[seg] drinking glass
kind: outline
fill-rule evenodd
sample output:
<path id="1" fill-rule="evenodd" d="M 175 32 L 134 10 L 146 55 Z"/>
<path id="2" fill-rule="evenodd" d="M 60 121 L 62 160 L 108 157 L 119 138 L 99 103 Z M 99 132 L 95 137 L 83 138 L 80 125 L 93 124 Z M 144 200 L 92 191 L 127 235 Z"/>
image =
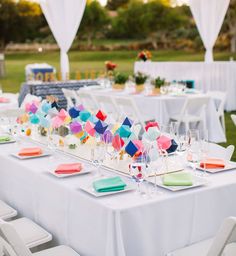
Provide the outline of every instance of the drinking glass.
<path id="1" fill-rule="evenodd" d="M 95 166 L 96 170 L 96 175 L 94 176 L 100 177 L 104 176 L 103 175 L 101 171 L 101 168 L 104 160 L 105 154 L 105 147 L 103 143 L 101 142 L 100 142 L 95 146 L 96 147 L 92 149 L 91 154 L 91 161 L 94 166 Z"/>
<path id="2" fill-rule="evenodd" d="M 188 162 L 190 162 L 194 171 L 195 175 L 197 175 L 196 169 L 198 162 L 199 164 L 200 158 L 200 146 L 199 135 L 199 131 L 197 130 L 189 130 L 188 133 L 188 147 L 187 158 Z"/>
<path id="3" fill-rule="evenodd" d="M 206 171 L 206 166 L 205 164 L 209 153 L 209 149 L 208 134 L 208 130 L 204 129 L 206 130 L 202 130 L 201 133 L 200 148 L 201 156 L 201 160 L 204 164 L 204 171 L 203 176 L 207 177 L 208 175 Z"/>

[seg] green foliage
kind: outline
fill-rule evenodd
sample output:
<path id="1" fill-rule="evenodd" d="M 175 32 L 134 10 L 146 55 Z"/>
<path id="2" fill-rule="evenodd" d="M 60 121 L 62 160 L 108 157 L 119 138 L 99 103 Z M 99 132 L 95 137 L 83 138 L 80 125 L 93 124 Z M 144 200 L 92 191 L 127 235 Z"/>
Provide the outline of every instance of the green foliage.
<path id="1" fill-rule="evenodd" d="M 124 7 L 128 4 L 129 0 L 108 0 L 107 3 L 106 7 L 108 8 L 106 9 L 112 10 L 116 10 L 121 7 Z"/>
<path id="2" fill-rule="evenodd" d="M 156 87 L 154 88 L 159 88 L 163 85 L 165 84 L 165 79 L 164 78 L 162 79 L 158 76 L 156 79 L 152 80 L 152 84 Z"/>
<path id="3" fill-rule="evenodd" d="M 6 44 L 12 41 L 23 42 L 27 39 L 32 39 L 40 35 L 39 30 L 44 24 L 45 26 L 45 21 L 42 15 L 41 10 L 38 4 L 29 1 L 21 0 L 17 2 L 10 0 L 0 0 L 0 48 L 4 48 Z"/>
<path id="4" fill-rule="evenodd" d="M 137 73 L 133 75 L 136 85 L 143 85 L 146 81 L 148 77 L 148 76 L 140 72 Z"/>
<path id="5" fill-rule="evenodd" d="M 128 75 L 124 73 L 116 73 L 114 77 L 114 83 L 117 84 L 125 84 L 128 79 Z"/>
<path id="6" fill-rule="evenodd" d="M 97 35 L 99 31 L 101 33 L 99 34 L 104 34 L 107 28 L 107 26 L 109 22 L 109 17 L 107 11 L 102 7 L 98 1 L 92 1 L 88 3 L 87 3 L 82 21 L 80 27 L 78 34 L 78 35 L 85 36 L 89 45 L 93 44 L 92 43 L 92 41 Z"/>

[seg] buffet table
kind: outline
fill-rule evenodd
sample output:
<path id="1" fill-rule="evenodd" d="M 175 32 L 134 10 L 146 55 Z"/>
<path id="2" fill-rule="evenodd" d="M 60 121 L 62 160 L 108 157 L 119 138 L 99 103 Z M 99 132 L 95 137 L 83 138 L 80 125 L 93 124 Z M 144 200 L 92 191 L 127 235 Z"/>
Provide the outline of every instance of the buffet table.
<path id="1" fill-rule="evenodd" d="M 20 160 L 9 155 L 20 147 L 33 146 L 33 142 L 23 140 L 19 143 L 0 145 L 0 159 L 1 163 L 0 174 L 0 198 L 13 206 L 23 215 L 33 219 L 47 229 L 53 234 L 56 243 L 71 245 L 79 253 L 84 256 L 163 256 L 172 250 L 213 236 L 219 227 L 223 219 L 229 216 L 236 215 L 236 204 L 233 196 L 236 192 L 236 179 L 235 170 L 208 176 L 208 182 L 205 186 L 180 192 L 170 192 L 161 188 L 162 193 L 145 199 L 133 191 L 99 198 L 94 197 L 80 190 L 81 186 L 90 185 L 94 178 L 92 174 L 76 176 L 68 178 L 57 178 L 49 173 L 57 164 L 76 160 L 71 156 L 67 156 L 61 153 L 53 156 L 28 160 Z M 118 175 L 104 170 L 104 174 L 111 176 Z M 92 169 L 91 165 L 84 163 L 86 169 Z M 127 183 L 131 182 L 128 178 L 122 177 Z"/>
<path id="2" fill-rule="evenodd" d="M 209 99 L 206 111 L 206 126 L 209 132 L 209 141 L 217 143 L 226 142 L 226 137 L 224 131 L 222 127 L 215 108 L 214 100 L 206 95 L 201 93 L 180 95 L 167 95 L 147 96 L 144 94 L 129 94 L 125 91 L 121 91 L 121 92 L 110 89 L 97 90 L 91 89 L 91 94 L 108 95 L 111 97 L 121 96 L 132 97 L 136 103 L 141 115 L 145 116 L 147 120 L 155 119 L 157 121 L 162 125 L 168 125 L 170 120 L 170 116 L 174 116 L 180 112 L 184 104 L 187 97 L 196 97 L 200 98 L 204 97 L 208 97 Z M 198 110 L 196 108 L 196 113 Z M 196 114 L 195 112 L 191 114 Z"/>
<path id="3" fill-rule="evenodd" d="M 148 61 L 146 62 L 136 62 L 134 67 L 134 71 L 137 72 L 139 71 L 149 75 L 152 77 L 156 77 L 161 76 L 169 81 L 178 80 L 194 80 L 197 89 L 201 89 L 205 92 L 209 90 L 218 90 L 226 92 L 227 96 L 225 109 L 228 111 L 236 110 L 236 78 L 235 74 L 236 72 L 236 64 L 234 61 L 226 62 L 215 62 L 211 63 L 199 62 L 154 62 Z"/>

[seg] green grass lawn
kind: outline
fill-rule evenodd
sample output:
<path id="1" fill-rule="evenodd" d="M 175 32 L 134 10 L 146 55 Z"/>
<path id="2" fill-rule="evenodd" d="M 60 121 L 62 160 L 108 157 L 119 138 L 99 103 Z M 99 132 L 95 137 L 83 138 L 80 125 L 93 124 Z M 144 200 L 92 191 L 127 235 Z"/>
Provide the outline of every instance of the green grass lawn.
<path id="1" fill-rule="evenodd" d="M 76 72 L 86 73 L 94 71 L 99 72 L 104 71 L 104 62 L 107 60 L 111 60 L 118 64 L 117 72 L 118 71 L 132 74 L 135 60 L 138 52 L 134 51 L 107 51 L 103 52 L 101 51 L 97 52 L 89 51 L 91 52 L 81 51 L 83 52 L 75 51 L 71 51 L 69 54 L 72 79 Z M 41 63 L 45 62 L 55 67 L 59 70 L 59 60 L 60 56 L 59 52 L 52 52 L 40 53 L 22 53 L 6 54 L 6 77 L 0 79 L 4 91 L 13 92 L 18 92 L 20 87 L 21 83 L 25 81 L 25 66 L 30 63 Z M 204 52 L 200 53 L 177 51 L 156 51 L 152 52 L 154 61 L 202 61 L 204 57 Z M 236 127 L 234 127 L 230 117 L 230 113 L 226 113 L 227 142 L 224 146 L 231 144 L 236 145 Z M 232 54 L 224 52 L 220 53 L 219 52 L 214 55 L 216 60 L 228 60 Z M 236 151 L 233 158 L 236 162 Z M 233 57 L 236 59 L 236 53 Z"/>

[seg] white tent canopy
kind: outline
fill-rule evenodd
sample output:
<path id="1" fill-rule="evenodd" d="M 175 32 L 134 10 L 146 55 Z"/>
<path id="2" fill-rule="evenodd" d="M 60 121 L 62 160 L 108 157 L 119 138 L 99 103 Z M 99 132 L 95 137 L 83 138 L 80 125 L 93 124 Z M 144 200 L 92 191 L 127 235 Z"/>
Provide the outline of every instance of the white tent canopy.
<path id="1" fill-rule="evenodd" d="M 206 50 L 205 58 L 205 62 L 213 62 L 213 48 L 221 28 L 229 5 L 230 0 L 189 0 L 190 8 L 194 18 L 201 37 Z"/>
<path id="2" fill-rule="evenodd" d="M 40 4 L 43 12 L 45 16 L 51 30 L 58 44 L 61 51 L 61 70 L 62 78 L 64 81 L 69 73 L 69 62 L 67 53 L 70 48 L 75 37 L 83 15 L 86 3 L 86 0 L 40 0 Z"/>

